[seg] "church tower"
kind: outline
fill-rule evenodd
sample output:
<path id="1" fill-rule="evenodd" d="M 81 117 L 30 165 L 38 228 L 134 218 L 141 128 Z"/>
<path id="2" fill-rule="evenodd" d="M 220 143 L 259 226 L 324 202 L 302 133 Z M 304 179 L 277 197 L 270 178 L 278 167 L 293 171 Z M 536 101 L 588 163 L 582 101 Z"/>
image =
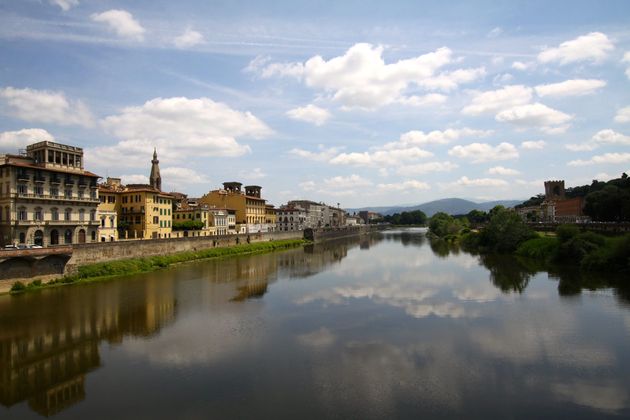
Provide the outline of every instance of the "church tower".
<path id="1" fill-rule="evenodd" d="M 160 191 L 161 191 L 161 177 L 159 167 L 159 161 L 157 158 L 157 153 L 155 147 L 154 149 L 151 171 L 150 176 L 150 185 Z"/>

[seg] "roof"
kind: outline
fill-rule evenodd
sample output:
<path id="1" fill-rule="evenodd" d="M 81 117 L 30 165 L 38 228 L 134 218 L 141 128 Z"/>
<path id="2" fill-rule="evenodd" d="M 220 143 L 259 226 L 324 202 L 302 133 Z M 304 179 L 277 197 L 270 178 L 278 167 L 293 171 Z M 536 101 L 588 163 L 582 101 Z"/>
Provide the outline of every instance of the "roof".
<path id="1" fill-rule="evenodd" d="M 89 177 L 102 178 L 102 177 L 89 171 L 84 170 L 80 169 L 74 170 L 65 170 L 61 168 L 53 168 L 40 166 L 39 164 L 31 163 L 19 162 L 11 161 L 11 158 L 16 157 L 22 159 L 29 159 L 22 156 L 10 155 L 5 155 L 8 159 L 4 163 L 0 163 L 0 165 L 14 166 L 45 171 L 67 174 L 71 174 Z"/>

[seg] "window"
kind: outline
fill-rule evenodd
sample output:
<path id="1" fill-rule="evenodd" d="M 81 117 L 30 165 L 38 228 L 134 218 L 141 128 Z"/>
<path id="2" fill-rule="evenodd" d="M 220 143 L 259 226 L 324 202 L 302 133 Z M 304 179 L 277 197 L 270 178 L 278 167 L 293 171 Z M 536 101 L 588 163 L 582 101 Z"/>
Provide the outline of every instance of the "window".
<path id="1" fill-rule="evenodd" d="M 21 221 L 26 221 L 27 219 L 27 212 L 25 207 L 20 207 L 18 210 L 18 220 Z"/>
<path id="2" fill-rule="evenodd" d="M 84 209 L 80 209 L 79 212 L 79 221 L 84 221 L 85 219 L 85 211 Z"/>
<path id="3" fill-rule="evenodd" d="M 105 227 L 105 223 L 106 219 L 107 218 L 103 217 L 101 219 L 101 227 L 105 228 L 103 227 Z"/>
<path id="4" fill-rule="evenodd" d="M 58 221 L 59 219 L 59 213 L 57 208 L 52 208 L 51 211 L 51 219 L 54 221 Z"/>
<path id="5" fill-rule="evenodd" d="M 66 208 L 64 212 L 64 220 L 67 221 L 71 221 L 72 217 L 72 209 L 70 208 Z"/>
<path id="6" fill-rule="evenodd" d="M 84 190 L 82 189 L 81 188 L 78 192 L 78 197 L 81 201 L 84 197 Z"/>
<path id="7" fill-rule="evenodd" d="M 34 189 L 34 193 L 39 196 L 42 196 L 43 194 L 43 186 L 39 185 L 35 185 Z"/>
<path id="8" fill-rule="evenodd" d="M 90 221 L 95 221 L 96 212 L 95 210 L 91 210 L 90 213 Z"/>
<path id="9" fill-rule="evenodd" d="M 159 218 L 158 216 L 154 216 L 153 219 L 153 224 L 158 224 L 159 222 Z"/>
<path id="10" fill-rule="evenodd" d="M 67 188 L 64 193 L 64 197 L 67 198 L 67 199 L 72 197 L 72 189 Z"/>
<path id="11" fill-rule="evenodd" d="M 27 185 L 25 184 L 18 184 L 18 193 L 21 194 L 26 194 L 27 192 Z"/>
<path id="12" fill-rule="evenodd" d="M 137 224 L 141 224 L 141 218 L 140 216 L 136 216 L 135 223 Z"/>
<path id="13" fill-rule="evenodd" d="M 115 203 L 115 197 L 113 196 L 108 196 L 107 198 L 107 202 L 110 203 Z"/>
<path id="14" fill-rule="evenodd" d="M 51 187 L 50 190 L 50 195 L 54 197 L 58 197 L 59 193 L 59 189 L 56 187 Z"/>

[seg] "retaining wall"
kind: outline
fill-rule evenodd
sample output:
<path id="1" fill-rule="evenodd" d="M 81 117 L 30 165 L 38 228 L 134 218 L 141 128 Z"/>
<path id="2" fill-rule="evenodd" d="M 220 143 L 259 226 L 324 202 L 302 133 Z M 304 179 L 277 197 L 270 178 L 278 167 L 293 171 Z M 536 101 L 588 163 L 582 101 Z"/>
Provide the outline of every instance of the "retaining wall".
<path id="1" fill-rule="evenodd" d="M 74 245 L 72 257 L 66 265 L 65 274 L 74 273 L 79 266 L 100 262 L 132 258 L 171 254 L 189 251 L 194 251 L 216 247 L 226 247 L 249 242 L 253 243 L 276 240 L 293 239 L 299 239 L 303 237 L 302 232 L 269 232 L 265 233 L 196 237 L 108 242 Z"/>

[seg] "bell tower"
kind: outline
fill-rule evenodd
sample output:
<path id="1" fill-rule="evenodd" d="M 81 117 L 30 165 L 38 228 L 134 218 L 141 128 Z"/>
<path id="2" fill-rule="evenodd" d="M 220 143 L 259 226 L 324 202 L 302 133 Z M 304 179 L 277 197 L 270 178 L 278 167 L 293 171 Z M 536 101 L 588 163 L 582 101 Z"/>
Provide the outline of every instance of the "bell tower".
<path id="1" fill-rule="evenodd" d="M 160 191 L 161 191 L 161 177 L 159 167 L 159 161 L 157 158 L 157 153 L 155 147 L 154 149 L 153 158 L 151 162 L 152 164 L 150 176 L 150 185 Z"/>

